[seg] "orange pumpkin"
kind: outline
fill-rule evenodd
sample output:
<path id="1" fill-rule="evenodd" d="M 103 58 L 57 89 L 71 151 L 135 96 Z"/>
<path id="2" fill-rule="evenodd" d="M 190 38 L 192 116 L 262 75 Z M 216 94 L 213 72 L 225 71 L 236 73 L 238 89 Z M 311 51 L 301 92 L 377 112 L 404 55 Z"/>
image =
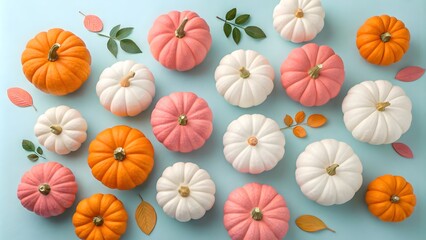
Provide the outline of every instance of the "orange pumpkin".
<path id="1" fill-rule="evenodd" d="M 386 15 L 374 16 L 368 19 L 359 29 L 357 33 L 356 43 L 362 57 L 372 64 L 381 65 L 389 65 L 399 61 L 408 50 L 409 48 L 410 35 L 409 31 L 405 26 L 403 22 L 394 17 Z"/>
<path id="2" fill-rule="evenodd" d="M 45 32 L 41 32 L 28 42 L 25 49 L 22 54 L 21 59 L 24 74 L 29 81 L 37 88 L 46 93 L 57 95 L 64 95 L 76 91 L 89 77 L 91 70 L 90 66 L 91 62 L 91 56 L 84 42 L 78 37 L 72 33 L 58 28 L 54 28 Z"/>
<path id="3" fill-rule="evenodd" d="M 75 212 L 72 218 L 72 222 L 75 228 L 75 232 L 79 239 L 90 240 L 106 239 L 111 240 L 118 240 L 122 234 L 126 231 L 128 215 L 121 201 L 111 194 L 103 194 L 99 193 L 91 196 L 91 197 L 81 200 L 78 204 Z"/>
<path id="4" fill-rule="evenodd" d="M 385 175 L 377 178 L 369 184 L 365 198 L 369 211 L 374 215 L 383 221 L 390 222 L 399 222 L 404 220 L 410 216 L 413 212 L 416 204 L 416 197 L 414 194 L 412 185 L 401 176 Z"/>
<path id="5" fill-rule="evenodd" d="M 125 190 L 131 189 L 143 183 L 147 178 L 152 170 L 154 163 L 154 149 L 150 141 L 141 131 L 124 125 L 120 125 L 105 130 L 98 134 L 96 138 L 91 143 L 89 147 L 88 163 L 92 171 L 93 176 L 105 185 L 110 188 Z"/>

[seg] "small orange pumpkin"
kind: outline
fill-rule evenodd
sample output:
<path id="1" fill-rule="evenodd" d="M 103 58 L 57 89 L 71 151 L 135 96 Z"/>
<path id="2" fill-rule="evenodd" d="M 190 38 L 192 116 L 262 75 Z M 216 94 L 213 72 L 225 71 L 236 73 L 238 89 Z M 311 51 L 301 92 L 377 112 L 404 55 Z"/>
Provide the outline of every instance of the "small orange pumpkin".
<path id="1" fill-rule="evenodd" d="M 27 79 L 37 88 L 46 93 L 57 95 L 64 95 L 76 91 L 89 77 L 91 70 L 90 66 L 91 62 L 91 56 L 85 44 L 79 37 L 68 31 L 54 27 L 46 32 L 41 32 L 28 42 L 25 49 L 22 54 L 21 60 L 23 71 Z"/>
<path id="2" fill-rule="evenodd" d="M 356 43 L 359 50 L 360 54 L 364 59 L 373 64 L 386 66 L 398 62 L 409 49 L 410 34 L 408 29 L 405 26 L 403 22 L 394 17 L 386 15 L 374 16 L 366 20 L 366 21 L 359 29 L 357 33 Z"/>
<path id="3" fill-rule="evenodd" d="M 101 239 L 116 240 L 120 239 L 120 236 L 125 233 L 127 225 L 128 215 L 121 201 L 111 194 L 103 194 L 99 193 L 91 196 L 91 197 L 81 200 L 78 204 L 75 212 L 72 218 L 72 222 L 75 228 L 75 233 L 80 239 L 89 240 L 96 240 Z"/>
<path id="4" fill-rule="evenodd" d="M 147 178 L 152 170 L 154 163 L 154 149 L 150 141 L 141 131 L 124 125 L 120 125 L 105 130 L 98 134 L 96 138 L 91 143 L 89 147 L 88 163 L 92 171 L 93 176 L 100 181 L 107 187 L 122 190 L 126 190 L 131 189 L 143 183 Z"/>
<path id="5" fill-rule="evenodd" d="M 410 216 L 413 212 L 416 204 L 416 197 L 414 194 L 412 185 L 401 176 L 383 175 L 370 182 L 365 198 L 369 211 L 374 215 L 383 221 L 390 222 L 399 222 L 404 220 Z"/>

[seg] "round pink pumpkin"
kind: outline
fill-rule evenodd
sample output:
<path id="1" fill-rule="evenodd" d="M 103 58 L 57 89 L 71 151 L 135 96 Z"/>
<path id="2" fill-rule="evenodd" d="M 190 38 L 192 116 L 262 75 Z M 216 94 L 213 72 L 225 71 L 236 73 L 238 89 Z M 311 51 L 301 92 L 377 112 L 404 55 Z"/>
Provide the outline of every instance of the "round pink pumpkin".
<path id="1" fill-rule="evenodd" d="M 281 65 L 281 82 L 289 97 L 305 106 L 320 106 L 325 104 L 331 99 L 337 96 L 345 79 L 344 66 L 342 59 L 328 46 L 320 46 L 314 43 L 310 43 L 298 48 L 292 50 L 287 58 Z"/>
<path id="2" fill-rule="evenodd" d="M 250 183 L 231 192 L 224 206 L 224 225 L 232 240 L 279 240 L 284 238 L 289 228 L 290 213 L 284 198 L 276 192 L 274 188 L 268 185 L 264 185 L 257 183 Z"/>
<path id="3" fill-rule="evenodd" d="M 211 46 L 212 40 L 209 27 L 205 20 L 199 17 L 197 13 L 189 11 L 185 11 L 181 12 L 177 11 L 172 11 L 157 18 L 149 32 L 148 37 L 148 41 L 150 45 L 150 49 L 155 59 L 161 63 L 165 67 L 173 70 L 184 71 L 190 70 L 202 62 L 205 58 Z"/>
<path id="4" fill-rule="evenodd" d="M 35 165 L 27 172 L 23 175 L 17 191 L 17 195 L 20 200 L 22 205 L 29 210 L 32 211 L 41 216 L 46 217 L 56 216 L 63 213 L 68 208 L 72 206 L 78 189 L 74 176 L 71 170 L 56 162 L 48 162 Z"/>
<path id="5" fill-rule="evenodd" d="M 151 123 L 154 135 L 168 149 L 172 151 L 185 152 L 190 152 L 203 146 L 205 142 L 210 136 L 213 130 L 212 117 L 213 119 L 212 112 L 205 100 L 190 92 L 177 92 L 161 98 L 157 103 L 151 115 Z"/>

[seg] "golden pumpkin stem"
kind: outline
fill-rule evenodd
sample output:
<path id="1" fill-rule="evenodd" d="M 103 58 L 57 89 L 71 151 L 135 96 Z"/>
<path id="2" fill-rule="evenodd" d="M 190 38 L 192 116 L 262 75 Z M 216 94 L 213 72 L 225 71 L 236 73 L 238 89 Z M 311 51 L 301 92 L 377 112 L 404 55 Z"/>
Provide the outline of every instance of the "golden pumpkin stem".
<path id="1" fill-rule="evenodd" d="M 175 36 L 178 38 L 182 38 L 186 35 L 185 34 L 184 28 L 187 22 L 188 22 L 188 18 L 185 17 L 180 25 L 175 31 Z"/>
<path id="2" fill-rule="evenodd" d="M 182 185 L 178 190 L 178 193 L 183 197 L 188 197 L 190 194 L 190 190 L 188 186 L 186 186 Z"/>
<path id="3" fill-rule="evenodd" d="M 326 168 L 326 172 L 331 176 L 334 176 L 336 173 L 336 168 L 340 166 L 337 164 L 332 164 L 332 165 Z"/>
<path id="4" fill-rule="evenodd" d="M 188 122 L 188 119 L 186 115 L 185 114 L 181 114 L 178 118 L 178 124 L 182 126 L 186 126 Z"/>
<path id="5" fill-rule="evenodd" d="M 130 85 L 130 79 L 134 77 L 135 76 L 135 72 L 131 71 L 128 71 L 130 72 L 121 78 L 123 79 L 120 80 L 120 85 L 123 87 L 129 87 Z"/>
<path id="6" fill-rule="evenodd" d="M 248 78 L 249 76 L 250 78 L 250 72 L 244 67 L 242 67 L 239 69 L 240 73 L 240 77 L 244 79 Z"/>
<path id="7" fill-rule="evenodd" d="M 38 189 L 40 193 L 44 195 L 48 195 L 50 193 L 51 189 L 50 185 L 46 183 L 42 183 L 44 184 L 39 185 Z"/>
<path id="8" fill-rule="evenodd" d="M 400 197 L 396 195 L 392 195 L 390 199 L 391 202 L 394 203 L 398 203 L 400 201 Z"/>
<path id="9" fill-rule="evenodd" d="M 389 102 L 380 102 L 376 104 L 376 109 L 379 111 L 385 111 L 385 108 L 391 105 Z"/>
<path id="10" fill-rule="evenodd" d="M 296 16 L 294 17 L 301 18 L 304 16 L 304 13 L 302 9 L 298 8 L 294 15 Z"/>
<path id="11" fill-rule="evenodd" d="M 48 60 L 52 62 L 56 61 L 59 57 L 57 53 L 58 48 L 61 46 L 59 43 L 55 43 L 50 49 L 48 53 Z"/>
<path id="12" fill-rule="evenodd" d="M 126 155 L 124 148 L 120 147 L 119 147 L 115 149 L 114 152 L 114 159 L 121 161 L 125 159 Z"/>
<path id="13" fill-rule="evenodd" d="M 56 125 L 52 125 L 50 126 L 50 130 L 53 134 L 57 135 L 60 135 L 61 134 L 63 129 L 62 128 L 60 125 L 58 125 L 54 124 Z"/>
<path id="14" fill-rule="evenodd" d="M 380 37 L 383 43 L 384 41 L 385 43 L 389 41 L 390 41 L 391 37 L 391 34 L 388 32 L 386 32 L 382 34 L 381 33 Z"/>
<path id="15" fill-rule="evenodd" d="M 247 141 L 249 145 L 254 146 L 256 146 L 258 143 L 258 139 L 254 136 L 250 136 L 252 137 L 249 137 Z"/>
<path id="16" fill-rule="evenodd" d="M 252 218 L 257 221 L 258 221 L 262 220 L 263 216 L 263 214 L 259 207 L 256 207 L 252 209 L 251 214 Z"/>
<path id="17" fill-rule="evenodd" d="M 320 73 L 320 71 L 323 67 L 323 65 L 321 64 L 319 64 L 315 66 L 310 69 L 309 68 L 308 74 L 309 74 L 311 78 L 316 79 L 319 77 Z"/>
<path id="18" fill-rule="evenodd" d="M 100 216 L 96 216 L 93 218 L 93 222 L 95 226 L 99 226 L 103 225 L 104 221 L 102 217 Z"/>

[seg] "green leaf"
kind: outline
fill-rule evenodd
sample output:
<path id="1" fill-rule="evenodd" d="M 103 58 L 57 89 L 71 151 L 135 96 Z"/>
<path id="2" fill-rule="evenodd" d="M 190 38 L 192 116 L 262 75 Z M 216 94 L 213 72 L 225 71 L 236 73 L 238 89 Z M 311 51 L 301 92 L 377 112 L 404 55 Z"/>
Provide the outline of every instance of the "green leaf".
<path id="1" fill-rule="evenodd" d="M 109 39 L 107 43 L 107 47 L 109 51 L 113 54 L 114 57 L 117 57 L 118 51 L 118 46 L 116 42 L 114 41 L 116 40 L 110 39 Z"/>
<path id="2" fill-rule="evenodd" d="M 120 25 L 121 24 L 117 25 L 111 29 L 110 33 L 110 37 L 115 38 L 117 34 L 120 29 Z"/>
<path id="3" fill-rule="evenodd" d="M 133 40 L 129 39 L 124 39 L 120 41 L 120 45 L 123 50 L 128 53 L 142 53 L 142 51 L 140 49 Z"/>
<path id="4" fill-rule="evenodd" d="M 239 16 L 238 16 L 235 21 L 236 24 L 244 24 L 249 20 L 250 16 L 249 14 L 243 14 Z"/>
<path id="5" fill-rule="evenodd" d="M 228 23 L 224 23 L 223 28 L 224 34 L 225 32 L 226 37 L 229 37 L 232 31 L 232 26 Z"/>
<path id="6" fill-rule="evenodd" d="M 237 10 L 238 9 L 234 8 L 230 10 L 226 13 L 226 20 L 233 20 L 236 16 Z"/>
<path id="7" fill-rule="evenodd" d="M 25 140 L 25 138 L 22 142 L 22 147 L 24 150 L 34 152 L 35 148 L 34 144 L 29 140 Z"/>
<path id="8" fill-rule="evenodd" d="M 36 150 L 38 154 L 43 155 L 43 151 L 41 147 L 37 147 L 37 149 Z"/>
<path id="9" fill-rule="evenodd" d="M 29 154 L 27 157 L 29 160 L 34 162 L 38 160 L 40 158 L 35 154 Z"/>
<path id="10" fill-rule="evenodd" d="M 133 31 L 133 27 L 129 27 L 127 28 L 123 28 L 118 31 L 116 35 L 116 38 L 119 40 L 121 40 L 129 36 L 132 32 Z"/>
<path id="11" fill-rule="evenodd" d="M 266 36 L 264 32 L 258 27 L 254 26 L 249 26 L 244 29 L 246 33 L 246 34 L 255 39 L 261 39 L 266 38 Z"/>
<path id="12" fill-rule="evenodd" d="M 241 31 L 237 28 L 235 27 L 232 32 L 233 39 L 236 44 L 238 45 L 241 39 Z"/>

